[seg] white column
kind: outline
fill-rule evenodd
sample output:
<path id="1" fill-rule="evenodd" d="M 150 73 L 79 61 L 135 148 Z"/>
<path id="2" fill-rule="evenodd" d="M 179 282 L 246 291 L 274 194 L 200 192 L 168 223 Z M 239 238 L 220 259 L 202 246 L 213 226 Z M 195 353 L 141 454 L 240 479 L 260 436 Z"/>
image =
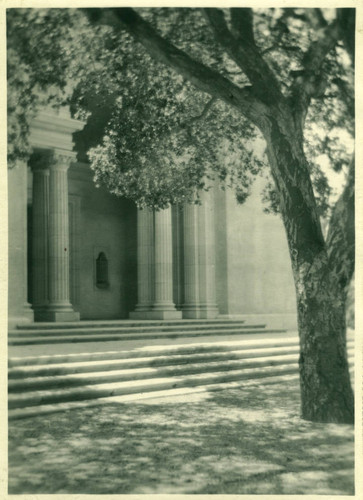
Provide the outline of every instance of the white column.
<path id="1" fill-rule="evenodd" d="M 214 216 L 214 205 L 213 190 L 206 192 L 204 191 L 200 193 L 201 201 L 201 205 L 185 205 L 184 210 L 184 246 L 185 302 L 182 309 L 184 318 L 188 318 L 211 319 L 217 317 L 218 313 L 216 302 L 215 261 L 215 239 Z"/>
<path id="2" fill-rule="evenodd" d="M 198 225 L 199 247 L 199 294 L 201 318 L 215 318 L 218 314 L 218 310 L 216 302 L 215 255 L 215 234 L 214 211 L 214 197 L 212 189 L 207 192 L 201 192 L 201 204 L 198 208 Z"/>
<path id="3" fill-rule="evenodd" d="M 39 316 L 48 302 L 48 239 L 49 205 L 49 168 L 45 157 L 37 157 L 32 159 L 30 163 L 33 171 L 32 203 L 32 303 L 35 313 L 35 320 L 39 320 Z"/>
<path id="4" fill-rule="evenodd" d="M 15 167 L 8 170 L 8 276 L 8 318 L 9 326 L 13 327 L 17 324 L 33 321 L 34 314 L 27 300 L 27 167 L 25 162 L 19 162 Z M 3 224 L 0 232 L 3 237 L 2 241 L 6 242 L 6 224 Z"/>
<path id="5" fill-rule="evenodd" d="M 49 170 L 40 166 L 33 168 L 33 224 L 32 247 L 32 258 L 33 272 L 32 276 L 33 306 L 35 313 L 35 320 L 37 320 L 37 311 L 48 304 L 48 228 L 49 206 Z"/>
<path id="6" fill-rule="evenodd" d="M 143 319 L 147 317 L 147 312 L 151 310 L 154 299 L 154 216 L 152 210 L 146 208 L 142 210 L 138 208 L 137 217 L 137 261 L 138 283 L 138 302 L 136 306 L 135 311 L 130 313 L 130 318 L 139 319 Z"/>
<path id="7" fill-rule="evenodd" d="M 198 231 L 198 206 L 193 204 L 185 204 L 184 207 L 184 294 L 183 315 L 184 318 L 199 318 L 199 254 Z"/>
<path id="8" fill-rule="evenodd" d="M 155 258 L 155 299 L 153 309 L 153 317 L 161 319 L 174 319 L 181 318 L 181 312 L 176 310 L 173 300 L 173 273 L 172 250 L 172 227 L 171 206 L 167 209 L 156 211 L 154 215 Z"/>
<path id="9" fill-rule="evenodd" d="M 69 272 L 69 224 L 68 201 L 68 182 L 67 173 L 70 163 L 75 158 L 71 152 L 67 154 L 56 154 L 55 159 L 50 165 L 49 188 L 49 216 L 48 271 L 48 283 L 49 303 L 46 311 L 42 317 L 43 320 L 50 321 L 74 321 L 79 320 L 79 313 L 75 312 L 72 307 L 70 301 Z"/>
<path id="10" fill-rule="evenodd" d="M 180 309 L 184 303 L 184 265 L 183 261 L 184 257 L 183 241 L 184 235 L 183 210 L 183 206 L 176 205 L 172 207 L 172 216 L 173 260 L 173 298 L 177 309 Z"/>

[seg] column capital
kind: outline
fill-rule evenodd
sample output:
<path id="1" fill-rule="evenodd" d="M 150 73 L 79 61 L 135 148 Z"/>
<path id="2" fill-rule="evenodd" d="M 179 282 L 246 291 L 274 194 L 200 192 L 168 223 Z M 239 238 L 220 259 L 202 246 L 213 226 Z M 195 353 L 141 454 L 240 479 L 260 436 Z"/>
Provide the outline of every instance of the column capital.
<path id="1" fill-rule="evenodd" d="M 50 169 L 55 170 L 67 170 L 72 162 L 76 161 L 76 152 L 64 150 L 56 149 L 48 149 L 34 148 L 29 160 L 29 165 L 33 172 L 42 171 L 46 171 Z"/>
<path id="2" fill-rule="evenodd" d="M 71 163 L 76 161 L 77 156 L 76 152 L 64 150 L 54 149 L 53 154 L 53 161 L 51 165 L 51 168 L 55 170 L 66 170 L 70 167 Z"/>
<path id="3" fill-rule="evenodd" d="M 49 173 L 49 167 L 53 161 L 53 150 L 49 149 L 34 148 L 32 153 L 29 159 L 28 163 L 30 167 L 33 172 L 41 172 L 41 171 Z"/>

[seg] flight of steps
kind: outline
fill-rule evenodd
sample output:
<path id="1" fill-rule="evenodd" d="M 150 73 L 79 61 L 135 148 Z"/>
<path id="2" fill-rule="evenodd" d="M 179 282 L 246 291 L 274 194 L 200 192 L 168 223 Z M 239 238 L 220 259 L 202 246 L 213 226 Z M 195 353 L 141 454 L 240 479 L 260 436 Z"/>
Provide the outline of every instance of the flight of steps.
<path id="1" fill-rule="evenodd" d="M 280 333 L 285 330 L 268 329 L 262 324 L 246 325 L 242 320 L 230 320 L 217 319 L 213 320 L 189 320 L 159 321 L 155 320 L 145 321 L 122 320 L 116 321 L 86 321 L 66 323 L 42 323 L 23 325 L 8 331 L 8 344 L 11 346 L 53 344 L 76 343 L 84 342 L 127 341 L 142 340 L 146 342 L 151 339 L 171 339 L 201 337 L 240 336 L 241 334 Z"/>
<path id="2" fill-rule="evenodd" d="M 233 387 L 260 380 L 277 382 L 285 378 L 298 377 L 298 357 L 299 349 L 297 336 L 283 338 L 239 339 L 232 339 L 210 342 L 206 341 L 184 344 L 145 346 L 128 350 L 18 357 L 10 357 L 9 362 L 9 418 L 14 419 L 34 415 L 110 402 L 125 402 L 163 396 L 188 395 L 196 392 L 216 390 L 227 387 Z M 353 358 L 353 339 L 348 341 L 348 352 L 351 363 Z"/>

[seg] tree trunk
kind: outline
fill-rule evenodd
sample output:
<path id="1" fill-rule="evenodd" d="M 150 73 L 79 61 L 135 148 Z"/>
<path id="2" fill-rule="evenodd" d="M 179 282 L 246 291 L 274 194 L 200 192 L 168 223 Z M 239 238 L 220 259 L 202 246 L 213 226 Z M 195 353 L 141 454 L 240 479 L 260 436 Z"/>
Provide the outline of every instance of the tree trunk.
<path id="1" fill-rule="evenodd" d="M 302 138 L 291 126 L 287 132 L 285 126 L 286 116 L 283 120 L 272 120 L 266 133 L 267 151 L 273 175 L 280 198 L 280 208 L 287 236 L 297 297 L 298 321 L 300 344 L 300 357 L 299 361 L 301 394 L 301 406 L 302 418 L 317 422 L 354 423 L 354 400 L 350 380 L 346 349 L 345 293 L 331 265 L 322 233 L 306 159 L 304 155 Z"/>
<path id="2" fill-rule="evenodd" d="M 354 404 L 347 359 L 346 346 L 345 301 L 345 293 L 337 282 L 332 279 L 325 252 L 315 256 L 313 264 L 302 264 L 293 270 L 297 296 L 299 338 L 300 336 L 300 357 L 299 362 L 302 410 L 302 417 L 308 420 L 321 422 L 354 423 Z"/>

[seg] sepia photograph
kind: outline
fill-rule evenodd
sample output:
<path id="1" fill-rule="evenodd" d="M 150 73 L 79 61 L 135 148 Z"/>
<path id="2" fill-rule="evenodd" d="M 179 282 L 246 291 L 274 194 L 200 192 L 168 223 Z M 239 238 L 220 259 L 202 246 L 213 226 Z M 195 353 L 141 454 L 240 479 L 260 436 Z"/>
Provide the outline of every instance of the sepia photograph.
<path id="1" fill-rule="evenodd" d="M 240 2 L 186 4 L 121 2 L 103 6 L 91 3 L 6 2 L 3 10 L 4 163 L 1 231 L 6 259 L 0 258 L 4 287 L 4 440 L 4 495 L 20 495 L 174 495 L 320 495 L 330 498 L 363 495 L 357 472 L 362 454 L 362 335 L 358 327 L 363 283 L 356 241 L 362 221 L 355 197 L 355 158 L 362 162 L 362 135 L 356 136 L 361 71 L 357 39 L 363 28 L 359 2 L 296 5 Z"/>

